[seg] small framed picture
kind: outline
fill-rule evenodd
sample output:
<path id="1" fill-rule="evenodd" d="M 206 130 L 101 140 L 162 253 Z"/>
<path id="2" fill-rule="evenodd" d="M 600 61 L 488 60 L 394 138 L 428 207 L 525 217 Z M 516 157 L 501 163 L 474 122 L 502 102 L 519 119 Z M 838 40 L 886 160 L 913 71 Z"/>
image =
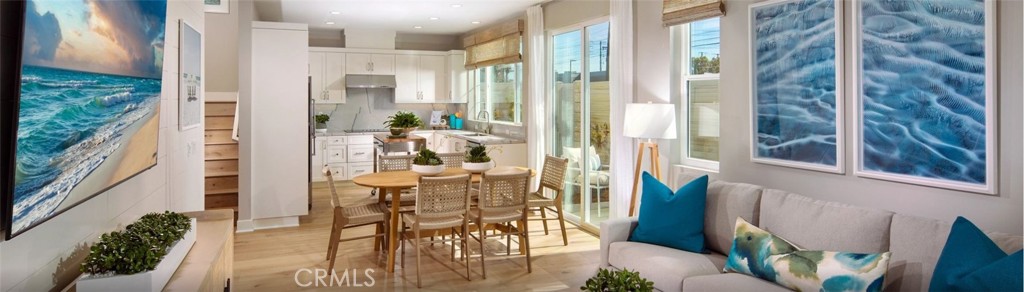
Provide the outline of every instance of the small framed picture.
<path id="1" fill-rule="evenodd" d="M 205 12 L 212 13 L 221 13 L 225 14 L 229 13 L 229 0 L 204 0 L 205 8 Z"/>

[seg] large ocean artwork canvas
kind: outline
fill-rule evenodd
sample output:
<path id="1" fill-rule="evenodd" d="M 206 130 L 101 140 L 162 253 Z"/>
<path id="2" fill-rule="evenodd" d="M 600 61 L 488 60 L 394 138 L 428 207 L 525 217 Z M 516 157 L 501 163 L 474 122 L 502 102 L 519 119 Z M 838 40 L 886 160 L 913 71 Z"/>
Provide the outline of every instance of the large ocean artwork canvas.
<path id="1" fill-rule="evenodd" d="M 157 153 L 167 1 L 124 0 L 29 0 L 26 9 L 18 128 L 16 145 L 11 234 L 17 235 L 155 165 Z"/>
<path id="2" fill-rule="evenodd" d="M 750 26 L 752 139 L 751 158 L 755 162 L 836 173 L 844 173 L 843 156 L 842 39 L 842 2 L 830 0 L 777 0 L 750 5 Z"/>
<path id="3" fill-rule="evenodd" d="M 858 72 L 857 105 L 857 174 L 862 176 L 945 188 L 993 194 L 995 190 L 995 155 L 994 66 L 994 1 L 968 0 L 918 0 L 896 1 L 864 0 L 855 3 Z"/>

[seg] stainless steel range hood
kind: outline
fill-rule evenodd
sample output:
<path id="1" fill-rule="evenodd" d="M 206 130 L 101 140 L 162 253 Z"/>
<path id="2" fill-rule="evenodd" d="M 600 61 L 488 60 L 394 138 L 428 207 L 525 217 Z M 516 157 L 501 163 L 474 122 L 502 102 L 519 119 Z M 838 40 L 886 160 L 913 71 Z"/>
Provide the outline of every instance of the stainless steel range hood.
<path id="1" fill-rule="evenodd" d="M 346 88 L 396 88 L 396 80 L 394 75 L 362 75 L 348 74 L 345 81 Z"/>

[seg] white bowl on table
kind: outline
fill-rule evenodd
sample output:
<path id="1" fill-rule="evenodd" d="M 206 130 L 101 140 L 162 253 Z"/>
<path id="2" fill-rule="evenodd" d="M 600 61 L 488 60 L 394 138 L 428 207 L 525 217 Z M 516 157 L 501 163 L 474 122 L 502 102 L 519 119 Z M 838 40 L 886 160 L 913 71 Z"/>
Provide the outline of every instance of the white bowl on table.
<path id="1" fill-rule="evenodd" d="M 442 173 L 445 169 L 445 165 L 421 165 L 413 164 L 410 170 L 421 175 L 427 176 L 436 175 Z"/>
<path id="2" fill-rule="evenodd" d="M 462 165 L 463 169 L 471 173 L 482 173 L 487 171 L 495 167 L 494 161 L 489 161 L 487 162 L 477 163 L 467 162 L 463 162 Z"/>

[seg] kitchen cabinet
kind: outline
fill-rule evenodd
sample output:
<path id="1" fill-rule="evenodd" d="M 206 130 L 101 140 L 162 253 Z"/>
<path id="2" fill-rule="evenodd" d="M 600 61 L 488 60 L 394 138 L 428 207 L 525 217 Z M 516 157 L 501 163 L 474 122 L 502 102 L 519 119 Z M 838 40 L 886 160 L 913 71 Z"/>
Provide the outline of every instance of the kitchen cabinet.
<path id="1" fill-rule="evenodd" d="M 472 87 L 475 85 L 475 71 L 465 69 L 465 51 L 459 50 L 448 51 L 447 60 L 448 58 L 448 91 L 445 99 L 437 102 L 458 103 L 466 103 L 475 92 Z"/>
<path id="2" fill-rule="evenodd" d="M 396 59 L 394 54 L 381 54 L 359 53 L 347 53 L 345 57 L 346 60 L 344 66 L 346 74 L 377 75 L 394 75 L 395 71 Z"/>
<path id="3" fill-rule="evenodd" d="M 311 155 L 311 172 L 313 181 L 325 181 L 325 177 L 323 174 L 322 169 L 324 165 L 326 147 L 327 143 L 327 139 L 323 137 L 317 137 L 314 139 L 313 152 Z"/>
<path id="4" fill-rule="evenodd" d="M 415 131 L 410 134 L 426 139 L 425 140 L 425 148 L 436 152 L 435 143 L 435 137 L 440 136 L 431 131 Z"/>
<path id="5" fill-rule="evenodd" d="M 338 104 L 346 102 L 345 85 L 345 53 L 309 51 L 309 75 L 311 79 L 311 98 L 318 104 Z"/>
<path id="6" fill-rule="evenodd" d="M 435 152 L 442 153 L 461 153 L 465 152 L 465 148 L 467 144 L 466 140 L 458 137 L 442 134 L 438 134 L 435 136 L 440 136 L 438 139 L 439 144 L 435 144 L 437 149 Z"/>
<path id="7" fill-rule="evenodd" d="M 396 80 L 395 103 L 432 103 L 439 99 L 447 97 L 448 93 L 447 86 L 447 61 L 445 56 L 437 55 L 398 55 L 395 59 L 395 72 Z"/>
<path id="8" fill-rule="evenodd" d="M 325 164 L 332 170 L 334 179 L 339 181 L 344 180 L 350 180 L 356 176 L 374 172 L 374 148 L 372 135 L 354 135 L 352 136 L 338 136 L 316 137 L 315 142 L 315 151 L 312 159 L 312 170 L 314 174 L 314 181 L 322 181 L 326 179 L 322 174 L 321 169 Z"/>

